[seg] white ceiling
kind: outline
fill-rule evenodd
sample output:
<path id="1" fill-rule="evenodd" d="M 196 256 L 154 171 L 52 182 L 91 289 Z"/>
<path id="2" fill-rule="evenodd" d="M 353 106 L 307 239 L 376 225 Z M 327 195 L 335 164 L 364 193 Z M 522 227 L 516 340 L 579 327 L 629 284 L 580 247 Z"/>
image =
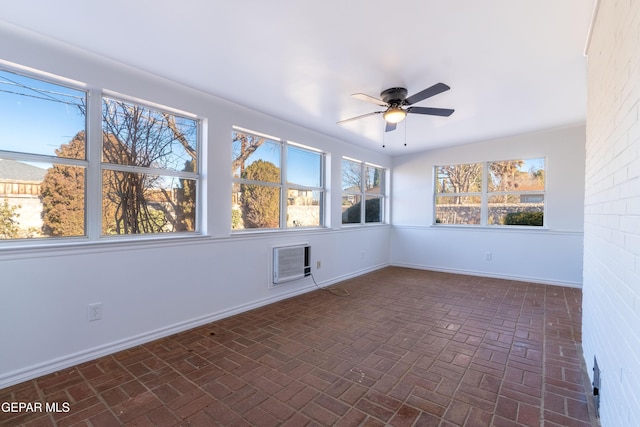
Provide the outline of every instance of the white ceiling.
<path id="1" fill-rule="evenodd" d="M 314 2 L 301 0 L 109 0 L 23 0 L 3 3 L 0 19 L 221 97 L 237 103 L 339 139 L 394 155 L 583 122 L 586 109 L 586 60 L 583 53 L 595 0 L 323 0 Z M 376 97 L 388 87 L 406 86 L 410 95 L 439 82 L 447 83 L 452 89 L 415 105 L 456 109 L 451 117 L 412 115 L 393 132 L 384 134 L 384 121 L 379 114 L 339 126 L 336 121 L 382 109 L 349 96 L 359 91 Z"/>

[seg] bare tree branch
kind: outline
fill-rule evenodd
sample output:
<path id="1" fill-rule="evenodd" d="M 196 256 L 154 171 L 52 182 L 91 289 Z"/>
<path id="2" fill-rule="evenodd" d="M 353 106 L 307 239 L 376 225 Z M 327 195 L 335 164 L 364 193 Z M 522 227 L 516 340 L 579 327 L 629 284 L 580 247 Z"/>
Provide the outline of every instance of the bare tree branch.
<path id="1" fill-rule="evenodd" d="M 234 141 L 233 139 L 234 148 L 232 166 L 232 171 L 239 170 L 240 175 L 244 169 L 244 164 L 249 157 L 253 153 L 265 142 L 265 138 L 239 132 L 234 132 Z"/>
<path id="2" fill-rule="evenodd" d="M 190 146 L 187 140 L 184 135 L 177 127 L 175 121 L 175 116 L 171 115 L 167 113 L 163 113 L 163 116 L 167 123 L 169 128 L 173 133 L 176 139 L 184 148 L 187 153 L 192 159 L 195 162 L 197 158 L 197 150 Z"/>

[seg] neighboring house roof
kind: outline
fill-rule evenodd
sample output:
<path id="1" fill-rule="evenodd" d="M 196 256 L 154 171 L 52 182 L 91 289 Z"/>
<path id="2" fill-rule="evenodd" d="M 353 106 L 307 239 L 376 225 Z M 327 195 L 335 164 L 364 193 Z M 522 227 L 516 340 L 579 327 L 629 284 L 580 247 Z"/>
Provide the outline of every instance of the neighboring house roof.
<path id="1" fill-rule="evenodd" d="M 35 181 L 40 182 L 44 180 L 47 170 L 24 163 L 12 160 L 0 159 L 0 180 L 27 181 Z"/>

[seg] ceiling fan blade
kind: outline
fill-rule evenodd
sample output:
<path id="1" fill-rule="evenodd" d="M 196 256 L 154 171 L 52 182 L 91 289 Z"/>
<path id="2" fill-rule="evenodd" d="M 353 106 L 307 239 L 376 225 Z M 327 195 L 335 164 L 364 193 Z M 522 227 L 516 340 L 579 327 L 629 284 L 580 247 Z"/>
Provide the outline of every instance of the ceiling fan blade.
<path id="1" fill-rule="evenodd" d="M 405 99 L 404 105 L 411 105 L 418 102 L 441 93 L 450 89 L 450 87 L 443 83 L 438 83 Z"/>
<path id="2" fill-rule="evenodd" d="M 381 106 L 386 107 L 389 105 L 383 101 L 382 100 L 366 94 L 362 93 L 356 93 L 351 95 L 351 96 L 355 98 L 363 101 L 372 103 Z"/>
<path id="3" fill-rule="evenodd" d="M 386 132 L 394 131 L 396 129 L 397 125 L 396 123 L 392 123 L 386 122 L 385 131 Z"/>
<path id="4" fill-rule="evenodd" d="M 342 124 L 359 119 L 370 116 L 378 114 L 383 113 L 383 111 L 375 111 L 377 112 L 373 112 L 357 116 L 345 119 L 337 122 L 337 124 Z"/>
<path id="5" fill-rule="evenodd" d="M 456 110 L 452 109 L 435 108 L 423 107 L 410 107 L 405 110 L 409 113 L 429 115 L 448 117 Z"/>

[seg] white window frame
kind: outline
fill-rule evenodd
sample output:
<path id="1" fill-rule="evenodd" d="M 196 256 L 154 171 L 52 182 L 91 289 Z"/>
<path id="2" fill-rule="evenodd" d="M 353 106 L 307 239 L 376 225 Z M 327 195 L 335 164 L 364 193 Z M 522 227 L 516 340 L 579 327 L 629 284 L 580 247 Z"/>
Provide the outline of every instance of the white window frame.
<path id="1" fill-rule="evenodd" d="M 202 160 L 201 150 L 202 140 L 202 122 L 196 115 L 169 108 L 161 105 L 137 99 L 113 92 L 107 91 L 102 91 L 100 98 L 100 116 L 102 119 L 102 103 L 105 97 L 117 102 L 119 101 L 136 105 L 145 108 L 192 120 L 196 122 L 196 172 L 179 171 L 174 169 L 166 169 L 119 164 L 102 161 L 102 145 L 100 145 L 100 183 L 102 189 L 102 177 L 104 171 L 109 171 L 153 175 L 164 177 L 181 178 L 195 181 L 196 185 L 196 197 L 195 230 L 191 231 L 163 233 L 157 233 L 145 234 L 145 236 L 158 236 L 188 234 L 199 234 L 202 227 L 202 190 L 201 173 L 200 175 Z M 101 235 L 102 225 L 101 222 L 97 224 L 99 236 L 103 238 L 126 236 L 137 236 L 141 234 L 117 234 Z M 102 120 L 101 122 L 101 143 L 102 141 Z M 102 209 L 102 199 L 100 199 L 100 209 Z"/>
<path id="2" fill-rule="evenodd" d="M 232 186 L 236 184 L 251 184 L 275 187 L 280 190 L 279 207 L 279 228 L 251 228 L 231 229 L 232 233 L 252 233 L 270 231 L 297 230 L 304 230 L 321 228 L 325 228 L 326 220 L 326 161 L 327 153 L 319 149 L 306 145 L 237 126 L 233 126 L 232 133 L 236 132 L 248 134 L 253 136 L 265 138 L 269 142 L 280 144 L 280 182 L 258 181 L 249 180 L 238 177 L 232 177 Z M 301 185 L 288 182 L 287 175 L 288 168 L 287 161 L 288 147 L 292 147 L 313 152 L 319 154 L 320 158 L 320 186 L 318 187 Z M 318 192 L 320 194 L 319 201 L 319 224 L 308 226 L 289 226 L 287 223 L 287 210 L 288 194 L 289 190 L 294 190 Z"/>
<path id="3" fill-rule="evenodd" d="M 361 199 L 360 220 L 358 223 L 346 223 L 341 221 L 342 226 L 350 227 L 354 226 L 386 224 L 386 218 L 387 202 L 386 191 L 387 169 L 381 166 L 375 164 L 344 156 L 341 163 L 341 176 L 344 176 L 344 161 L 359 164 L 360 168 L 359 174 L 360 178 L 360 183 L 358 191 L 349 191 L 342 188 L 341 195 L 341 201 L 344 196 L 355 196 Z M 367 167 L 380 169 L 380 194 L 371 194 L 367 193 L 366 184 L 366 173 Z M 370 222 L 366 222 L 366 202 L 368 198 L 379 198 L 380 221 Z M 343 187 L 344 182 L 341 182 L 341 187 Z"/>
<path id="4" fill-rule="evenodd" d="M 432 225 L 442 227 L 484 227 L 507 228 L 546 229 L 547 227 L 547 160 L 543 155 L 539 157 L 530 157 L 519 159 L 509 159 L 462 163 L 455 163 L 435 165 L 433 169 L 433 217 Z M 517 160 L 537 160 L 539 159 L 543 160 L 545 177 L 544 178 L 544 188 L 542 191 L 536 190 L 525 190 L 517 191 L 513 190 L 505 191 L 489 191 L 489 163 L 505 162 Z M 489 200 L 491 196 L 510 195 L 524 195 L 522 194 L 543 195 L 543 226 L 525 225 L 489 224 Z M 473 164 L 481 164 L 481 188 L 479 192 L 449 193 L 437 193 L 438 181 L 438 169 L 443 166 L 470 165 Z M 456 196 L 463 197 L 480 197 L 480 224 L 449 224 L 437 222 L 437 197 L 454 197 Z"/>
<path id="5" fill-rule="evenodd" d="M 95 242 L 116 239 L 171 239 L 202 234 L 204 211 L 202 192 L 203 184 L 202 172 L 203 120 L 193 114 L 98 88 L 92 88 L 85 84 L 73 80 L 17 65 L 0 62 L 0 69 L 14 74 L 80 91 L 86 93 L 85 138 L 85 159 L 76 159 L 47 155 L 3 150 L 0 146 L 0 158 L 11 160 L 71 166 L 85 168 L 84 236 L 45 237 L 32 239 L 12 239 L 0 240 L 0 249 L 5 246 L 36 246 L 65 243 L 82 242 Z M 102 163 L 102 97 L 119 100 L 190 119 L 196 121 L 197 131 L 197 164 L 195 173 Z M 104 170 L 113 170 L 175 177 L 196 180 L 196 194 L 195 231 L 140 234 L 124 234 L 102 235 L 102 175 Z"/>

